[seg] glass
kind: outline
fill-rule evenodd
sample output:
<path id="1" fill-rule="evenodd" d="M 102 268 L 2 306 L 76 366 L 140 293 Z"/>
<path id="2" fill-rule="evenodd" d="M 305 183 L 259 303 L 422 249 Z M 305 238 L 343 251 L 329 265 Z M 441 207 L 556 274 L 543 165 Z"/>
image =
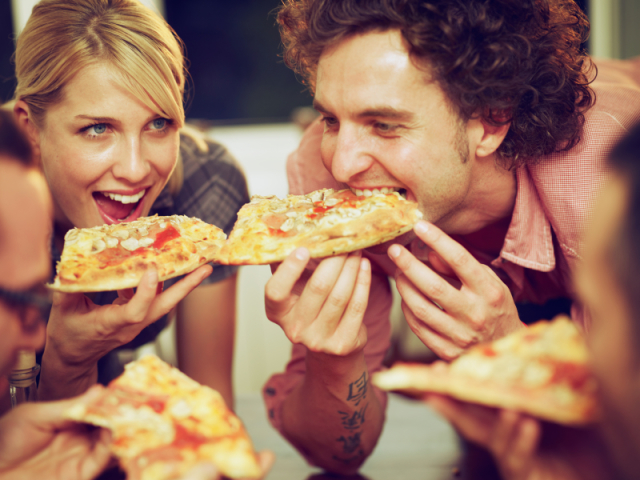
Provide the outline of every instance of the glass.
<path id="1" fill-rule="evenodd" d="M 13 408 L 22 403 L 37 401 L 37 385 L 36 378 L 41 367 L 36 363 L 33 367 L 25 369 L 17 369 L 12 371 L 8 376 L 11 402 L 11 407 Z"/>

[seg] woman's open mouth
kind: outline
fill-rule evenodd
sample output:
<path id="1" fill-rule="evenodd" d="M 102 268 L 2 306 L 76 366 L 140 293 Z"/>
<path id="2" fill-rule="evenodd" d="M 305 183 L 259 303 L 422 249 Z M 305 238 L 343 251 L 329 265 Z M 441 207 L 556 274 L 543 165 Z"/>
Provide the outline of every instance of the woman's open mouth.
<path id="1" fill-rule="evenodd" d="M 133 221 L 140 217 L 142 211 L 143 199 L 148 189 L 144 189 L 135 194 L 129 195 L 125 195 L 109 192 L 93 192 L 93 196 L 100 213 L 106 223 L 111 224 Z"/>

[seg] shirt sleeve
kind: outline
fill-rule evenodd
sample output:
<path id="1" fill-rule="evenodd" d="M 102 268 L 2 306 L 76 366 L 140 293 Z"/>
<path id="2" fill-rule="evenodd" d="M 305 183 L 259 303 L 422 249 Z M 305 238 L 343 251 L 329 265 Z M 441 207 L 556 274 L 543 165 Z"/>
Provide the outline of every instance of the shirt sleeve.
<path id="1" fill-rule="evenodd" d="M 368 305 L 364 318 L 364 323 L 367 329 L 367 342 L 364 351 L 368 372 L 371 374 L 381 369 L 385 355 L 390 345 L 391 328 L 389 318 L 392 302 L 392 297 L 387 273 L 372 260 L 372 279 Z M 324 165 L 320 156 L 320 145 L 323 127 L 319 121 L 315 121 L 305 132 L 298 149 L 287 158 L 287 173 L 290 194 L 305 194 L 320 188 L 340 188 Z M 298 383 L 303 379 L 306 371 L 305 361 L 307 349 L 301 345 L 293 345 L 291 358 L 284 372 L 272 376 L 265 385 L 263 393 L 269 420 L 276 429 L 282 433 L 282 406 L 285 400 Z M 387 402 L 386 394 L 378 389 L 373 388 L 384 410 Z"/>

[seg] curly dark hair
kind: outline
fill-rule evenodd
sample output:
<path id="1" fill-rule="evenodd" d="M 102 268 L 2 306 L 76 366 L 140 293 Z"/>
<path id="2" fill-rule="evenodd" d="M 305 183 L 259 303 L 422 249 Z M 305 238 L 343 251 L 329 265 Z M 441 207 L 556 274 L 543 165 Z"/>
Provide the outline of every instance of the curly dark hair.
<path id="1" fill-rule="evenodd" d="M 501 163 L 510 168 L 537 161 L 540 156 L 572 148 L 579 142 L 585 112 L 595 101 L 595 95 L 589 85 L 595 76 L 595 66 L 591 63 L 582 46 L 589 34 L 589 21 L 573 0 L 284 0 L 277 16 L 284 48 L 283 57 L 286 64 L 298 74 L 313 93 L 317 65 L 324 48 L 335 44 L 350 35 L 377 30 L 399 29 L 415 58 L 426 60 L 430 70 L 460 115 L 465 120 L 480 114 L 491 125 L 510 124 L 509 132 L 498 150 Z"/>

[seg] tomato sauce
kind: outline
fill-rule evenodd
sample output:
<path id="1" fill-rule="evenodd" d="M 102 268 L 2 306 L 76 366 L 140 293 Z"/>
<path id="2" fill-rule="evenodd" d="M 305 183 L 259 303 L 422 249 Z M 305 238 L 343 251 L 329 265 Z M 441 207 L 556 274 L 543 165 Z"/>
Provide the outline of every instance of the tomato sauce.
<path id="1" fill-rule="evenodd" d="M 169 225 L 166 229 L 158 233 L 154 242 L 151 246 L 156 249 L 159 249 L 171 240 L 175 239 L 180 237 L 180 233 L 177 230 L 173 225 Z M 136 252 L 139 250 L 141 249 L 137 249 Z"/>
<path id="2" fill-rule="evenodd" d="M 565 383 L 570 385 L 574 389 L 579 389 L 585 385 L 591 377 L 591 373 L 588 367 L 583 365 L 579 365 L 567 362 L 552 362 L 551 364 L 554 368 L 554 374 L 549 383 Z"/>
<path id="3" fill-rule="evenodd" d="M 205 437 L 197 433 L 188 430 L 178 423 L 174 422 L 175 436 L 173 441 L 172 446 L 179 448 L 197 449 L 201 445 L 208 441 Z"/>
<path id="4" fill-rule="evenodd" d="M 130 251 L 122 247 L 120 243 L 121 239 L 117 246 L 112 248 L 107 248 L 96 255 L 100 262 L 106 267 L 116 266 L 132 256 L 139 255 L 150 250 L 150 248 L 156 249 L 160 249 L 167 243 L 172 240 L 180 237 L 180 233 L 174 226 L 169 224 L 166 228 L 162 230 L 158 227 L 152 227 L 149 231 L 149 238 L 155 237 L 154 243 L 148 247 L 141 247 L 134 250 Z"/>

